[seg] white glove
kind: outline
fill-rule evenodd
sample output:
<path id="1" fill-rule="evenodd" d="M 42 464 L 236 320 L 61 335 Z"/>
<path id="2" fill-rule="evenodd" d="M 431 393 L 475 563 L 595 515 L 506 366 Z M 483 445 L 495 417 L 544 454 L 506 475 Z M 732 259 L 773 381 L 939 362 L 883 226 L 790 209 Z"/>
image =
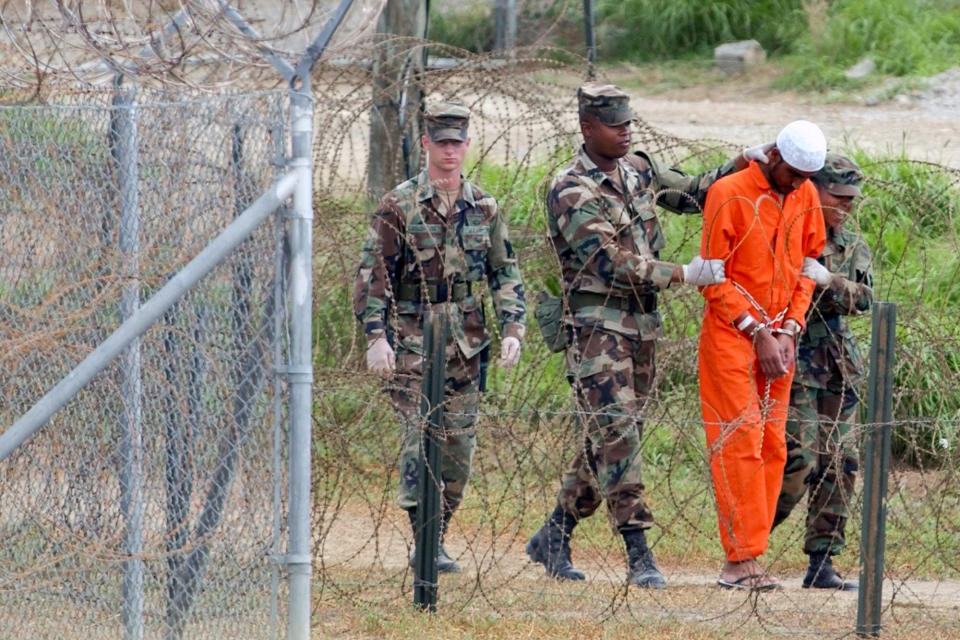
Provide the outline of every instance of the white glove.
<path id="1" fill-rule="evenodd" d="M 742 157 L 748 161 L 755 160 L 759 163 L 764 164 L 768 164 L 769 160 L 766 154 L 775 144 L 774 142 L 770 142 L 746 148 L 742 151 Z"/>
<path id="2" fill-rule="evenodd" d="M 824 266 L 815 259 L 807 257 L 803 261 L 801 275 L 805 276 L 813 280 L 820 286 L 828 286 L 832 278 L 832 273 Z"/>
<path id="3" fill-rule="evenodd" d="M 698 255 L 693 258 L 689 264 L 682 266 L 683 278 L 683 282 L 699 286 L 705 286 L 719 283 L 725 281 L 724 261 L 720 259 L 715 259 L 705 260 Z"/>
<path id="4" fill-rule="evenodd" d="M 520 356 L 520 340 L 512 336 L 507 336 L 502 340 L 501 352 L 498 365 L 505 368 L 511 368 L 517 364 Z"/>
<path id="5" fill-rule="evenodd" d="M 395 369 L 395 353 L 389 344 L 385 337 L 380 337 L 371 344 L 366 353 L 366 361 L 368 370 L 381 375 L 386 375 L 392 373 Z"/>

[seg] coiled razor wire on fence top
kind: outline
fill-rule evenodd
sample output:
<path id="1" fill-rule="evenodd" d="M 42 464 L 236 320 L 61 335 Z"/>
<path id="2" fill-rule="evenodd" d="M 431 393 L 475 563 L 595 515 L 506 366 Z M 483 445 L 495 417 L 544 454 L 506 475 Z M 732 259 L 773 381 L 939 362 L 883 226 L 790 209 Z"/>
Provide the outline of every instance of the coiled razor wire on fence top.
<path id="1" fill-rule="evenodd" d="M 423 41 L 380 39 L 356 44 L 315 69 L 315 175 L 313 528 L 315 631 L 319 637 L 380 637 L 387 620 L 412 601 L 411 530 L 396 502 L 400 432 L 379 380 L 364 371 L 365 342 L 352 315 L 350 295 L 363 233 L 378 195 L 367 190 L 371 159 L 386 155 L 399 181 L 418 141 L 408 133 L 405 157 L 399 125 L 415 122 L 419 105 L 403 101 L 416 83 L 422 95 L 461 100 L 473 111 L 467 173 L 498 199 L 510 228 L 528 294 L 557 284 L 558 266 L 545 237 L 544 196 L 553 174 L 569 160 L 579 143 L 574 91 L 586 74 L 586 63 L 541 48 L 474 58 L 438 45 L 428 67 L 384 83 L 370 63 L 385 51 L 403 61 L 419 55 Z M 440 579 L 438 615 L 495 620 L 504 637 L 539 621 L 557 637 L 602 636 L 602 630 L 685 630 L 715 636 L 845 636 L 855 628 L 856 596 L 801 589 L 803 518 L 799 512 L 775 532 L 762 563 L 786 582 L 784 590 L 761 595 L 719 590 L 715 582 L 722 560 L 699 412 L 695 354 L 703 301 L 697 292 L 679 288 L 660 293 L 665 336 L 658 342 L 656 392 L 645 411 L 643 462 L 646 492 L 657 521 L 649 540 L 670 587 L 656 592 L 627 588 L 623 545 L 599 513 L 578 526 L 572 542 L 575 563 L 589 575 L 584 583 L 557 583 L 527 559 L 523 546 L 553 507 L 559 477 L 582 439 L 560 356 L 548 353 L 531 321 L 520 365 L 510 373 L 491 366 L 488 390 L 482 399 L 475 473 L 444 544 L 465 570 Z M 20 107 L 0 110 L 0 183 L 7 208 L 1 229 L 2 410 L 9 424 L 119 323 L 125 286 L 139 282 L 144 294 L 157 287 L 268 184 L 283 151 L 273 133 L 286 124 L 277 94 L 232 97 L 140 98 L 140 240 L 135 264 L 119 245 L 118 183 L 110 168 L 110 108 L 102 98 L 75 95 L 73 106 Z M 274 584 L 276 412 L 271 368 L 285 339 L 271 303 L 280 237 L 272 227 L 261 229 L 239 254 L 220 267 L 143 338 L 143 552 L 147 637 L 269 637 Z M 949 636 L 958 633 L 960 514 L 956 301 L 958 170 L 927 163 L 859 157 L 867 177 L 864 200 L 850 224 L 862 230 L 875 254 L 876 298 L 900 304 L 895 396 L 895 456 L 888 502 L 885 637 Z M 119 363 L 86 389 L 47 428 L 0 466 L 3 535 L 0 635 L 15 637 L 121 636 L 125 550 L 122 426 L 134 418 L 124 407 L 124 376 Z M 754 140 L 685 140 L 646 125 L 640 113 L 633 129 L 634 145 L 693 171 L 712 167 Z M 686 261 L 699 247 L 700 219 L 661 213 L 667 237 L 666 261 Z M 847 578 L 857 578 L 860 491 L 850 504 L 847 550 L 834 561 Z M 409 108 L 408 117 L 391 119 L 393 148 L 369 148 L 371 109 L 377 118 Z M 868 320 L 852 321 L 864 354 L 870 340 Z M 203 581 L 190 583 L 199 566 Z"/>

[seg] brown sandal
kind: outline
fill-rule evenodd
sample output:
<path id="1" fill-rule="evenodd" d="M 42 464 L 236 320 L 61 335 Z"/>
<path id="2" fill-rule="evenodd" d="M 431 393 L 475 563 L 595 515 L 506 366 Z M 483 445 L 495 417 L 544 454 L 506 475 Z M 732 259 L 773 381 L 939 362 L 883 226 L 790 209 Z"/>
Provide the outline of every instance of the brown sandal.
<path id="1" fill-rule="evenodd" d="M 755 591 L 768 591 L 782 588 L 782 585 L 776 581 L 765 583 L 760 583 L 763 579 L 769 577 L 763 574 L 750 574 L 741 577 L 733 581 L 728 581 L 721 578 L 717 580 L 717 584 L 723 588 L 728 589 L 741 589 Z"/>

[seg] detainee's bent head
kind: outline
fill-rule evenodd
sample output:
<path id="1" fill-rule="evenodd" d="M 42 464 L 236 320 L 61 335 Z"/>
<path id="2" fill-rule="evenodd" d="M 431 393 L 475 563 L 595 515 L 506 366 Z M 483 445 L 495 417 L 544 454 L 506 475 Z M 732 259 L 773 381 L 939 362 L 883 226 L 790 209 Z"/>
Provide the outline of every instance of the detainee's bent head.
<path id="1" fill-rule="evenodd" d="M 470 113 L 469 109 L 461 103 L 440 101 L 428 104 L 423 115 L 426 132 L 431 141 L 436 142 L 447 140 L 466 141 L 468 137 L 468 128 Z"/>
<path id="2" fill-rule="evenodd" d="M 586 116 L 594 116 L 605 125 L 613 127 L 619 126 L 632 120 L 633 114 L 629 104 L 629 96 L 613 84 L 586 83 L 579 88 L 577 93 L 579 110 L 579 116 L 581 120 Z"/>
<path id="3" fill-rule="evenodd" d="M 809 173 L 819 171 L 824 165 L 826 153 L 826 140 L 824 134 L 817 125 L 806 120 L 796 120 L 785 126 L 778 135 L 776 141 L 776 146 L 783 161 L 798 171 Z"/>
<path id="4" fill-rule="evenodd" d="M 840 197 L 858 197 L 862 195 L 860 185 L 864 178 L 864 174 L 856 162 L 846 156 L 832 152 L 827 154 L 823 166 L 812 179 L 818 185 L 832 195 Z"/>

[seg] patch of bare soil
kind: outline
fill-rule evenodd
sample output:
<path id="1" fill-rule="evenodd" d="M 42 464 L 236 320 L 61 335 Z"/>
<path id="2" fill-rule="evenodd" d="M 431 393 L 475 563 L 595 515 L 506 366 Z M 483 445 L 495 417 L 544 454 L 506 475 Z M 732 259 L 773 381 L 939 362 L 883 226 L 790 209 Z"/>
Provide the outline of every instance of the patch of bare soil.
<path id="1" fill-rule="evenodd" d="M 773 91 L 764 77 L 750 74 L 733 75 L 721 82 L 711 82 L 705 86 L 666 90 L 656 95 L 634 90 L 631 103 L 636 113 L 651 125 L 683 138 L 711 138 L 742 145 L 749 145 L 773 139 L 783 125 L 794 119 L 804 118 L 821 125 L 832 149 L 849 152 L 860 149 L 876 155 L 904 154 L 909 158 L 960 167 L 960 122 L 956 116 L 960 107 L 960 67 L 927 79 L 927 89 L 896 95 L 891 99 L 879 102 L 852 95 L 850 101 L 824 104 L 820 95 Z"/>

